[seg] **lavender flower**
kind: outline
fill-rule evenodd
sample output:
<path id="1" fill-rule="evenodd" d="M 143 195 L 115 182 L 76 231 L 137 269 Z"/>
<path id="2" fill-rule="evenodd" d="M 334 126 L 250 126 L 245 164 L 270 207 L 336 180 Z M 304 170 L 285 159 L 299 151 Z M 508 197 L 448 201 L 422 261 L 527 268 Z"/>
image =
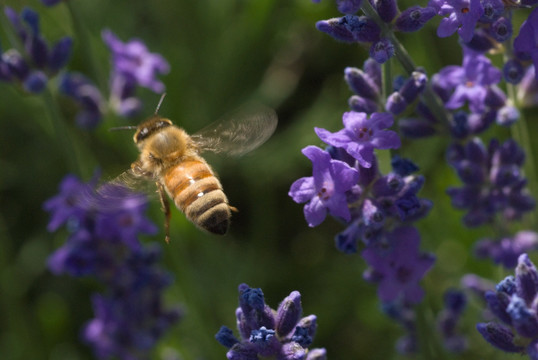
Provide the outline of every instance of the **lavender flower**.
<path id="1" fill-rule="evenodd" d="M 76 117 L 77 124 L 83 128 L 92 129 L 97 126 L 107 110 L 111 110 L 116 114 L 125 117 L 131 117 L 137 114 L 142 108 L 142 103 L 136 96 L 137 87 L 145 87 L 155 92 L 162 93 L 165 88 L 163 83 L 158 79 L 158 75 L 165 74 L 169 72 L 169 65 L 161 55 L 149 52 L 141 40 L 135 39 L 131 40 L 126 43 L 121 42 L 109 29 L 102 32 L 103 39 L 111 51 L 111 60 L 112 66 L 110 78 L 108 99 L 103 95 L 90 79 L 79 73 L 68 73 L 63 76 L 60 85 L 60 90 L 66 95 L 74 99 L 81 108 Z"/>
<path id="2" fill-rule="evenodd" d="M 455 353 L 461 353 L 467 346 L 467 342 L 466 338 L 458 333 L 457 325 L 467 303 L 467 298 L 463 292 L 455 289 L 450 289 L 445 292 L 444 297 L 444 309 L 437 315 L 437 326 L 440 333 L 441 334 L 444 347 L 449 351 Z"/>
<path id="3" fill-rule="evenodd" d="M 158 74 L 167 74 L 170 68 L 168 63 L 161 55 L 149 52 L 145 44 L 140 39 L 133 39 L 126 43 L 121 42 L 110 30 L 104 30 L 102 36 L 104 41 L 111 51 L 113 67 L 113 76 L 118 76 L 128 78 L 133 78 L 138 85 L 149 89 L 157 93 L 162 93 L 165 87 L 163 83 L 157 79 Z"/>
<path id="4" fill-rule="evenodd" d="M 350 190 L 357 182 L 358 178 L 358 172 L 347 164 L 341 161 L 331 159 L 330 155 L 319 148 L 314 146 L 309 146 L 303 149 L 303 154 L 309 158 L 313 164 L 313 177 L 304 177 L 294 182 L 291 187 L 289 193 L 293 200 L 299 203 L 309 202 L 304 206 L 304 213 L 309 226 L 313 227 L 319 225 L 325 218 L 327 213 L 344 219 L 350 221 L 350 213 L 346 201 L 346 191 Z"/>
<path id="5" fill-rule="evenodd" d="M 419 287 L 418 282 L 431 267 L 434 262 L 434 257 L 430 254 L 419 254 L 420 235 L 416 229 L 412 227 L 400 227 L 387 234 L 386 242 L 381 243 L 374 243 L 363 251 L 362 255 L 370 267 L 366 274 L 366 278 L 378 284 L 378 295 L 382 302 L 391 302 L 402 296 L 404 301 L 416 304 L 421 301 L 424 294 L 423 290 Z"/>
<path id="6" fill-rule="evenodd" d="M 72 49 L 72 39 L 69 37 L 64 37 L 59 40 L 51 47 L 42 35 L 40 31 L 40 19 L 38 13 L 26 6 L 19 15 L 12 7 L 5 6 L 4 11 L 14 30 L 15 31 L 24 51 L 22 54 L 16 49 L 9 49 L 3 53 L 0 62 L 0 80 L 15 83 L 21 85 L 24 90 L 30 93 L 35 94 L 41 93 L 44 90 L 49 79 L 57 74 L 67 63 L 70 57 Z"/>
<path id="7" fill-rule="evenodd" d="M 364 113 L 359 113 L 353 111 L 344 113 L 343 117 L 344 129 L 337 132 L 333 133 L 321 128 L 315 128 L 316 133 L 322 141 L 330 145 L 343 148 L 364 167 L 370 167 L 372 163 L 374 155 L 374 149 L 394 149 L 399 148 L 401 144 L 398 135 L 393 131 L 386 129 L 392 125 L 394 120 L 391 114 L 385 113 L 373 113 L 370 118 Z"/>
<path id="8" fill-rule="evenodd" d="M 155 233 L 156 227 L 143 216 L 146 206 L 145 198 L 118 185 L 105 185 L 96 192 L 95 181 L 85 184 L 73 176 L 67 176 L 60 185 L 60 193 L 46 202 L 43 207 L 52 214 L 48 228 L 51 232 L 66 224 L 70 233 L 66 243 L 52 254 L 48 261 L 49 269 L 55 274 L 68 274 L 75 277 L 90 276 L 106 286 L 105 293 L 92 296 L 95 318 L 87 323 L 82 332 L 83 340 L 92 346 L 97 357 L 104 360 L 113 357 L 122 359 L 147 358 L 158 340 L 168 328 L 179 319 L 179 310 L 168 310 L 163 307 L 162 292 L 171 282 L 171 277 L 157 265 L 160 255 L 160 249 L 156 246 L 143 246 L 138 239 L 138 234 Z"/>
<path id="9" fill-rule="evenodd" d="M 433 6 L 438 9 L 439 16 L 449 16 L 442 19 L 437 31 L 437 35 L 440 37 L 447 37 L 453 34 L 457 31 L 461 38 L 465 42 L 469 42 L 473 36 L 474 30 L 477 23 L 483 14 L 484 10 L 480 0 L 430 0 L 430 6 Z"/>
<path id="10" fill-rule="evenodd" d="M 532 359 L 536 359 L 536 344 L 538 340 L 538 318 L 535 308 L 538 292 L 538 273 L 535 266 L 530 260 L 527 254 L 521 254 L 518 259 L 518 264 L 515 271 L 515 279 L 510 277 L 504 280 L 497 286 L 496 291 L 486 293 L 486 300 L 488 307 L 496 317 L 511 328 L 496 322 L 484 323 L 477 324 L 477 329 L 486 341 L 497 348 L 506 352 L 519 352 L 526 353 Z M 517 337 L 521 339 L 516 342 Z"/>
<path id="11" fill-rule="evenodd" d="M 92 129 L 96 127 L 102 119 L 105 106 L 106 106 L 105 102 L 99 90 L 90 80 L 80 73 L 74 73 L 66 73 L 61 77 L 59 85 L 60 92 L 72 98 L 78 103 L 81 108 L 75 119 L 77 125 L 84 129 Z"/>
<path id="12" fill-rule="evenodd" d="M 534 250 L 538 250 L 538 234 L 532 231 L 520 231 L 513 237 L 504 237 L 500 239 L 481 239 L 475 246 L 475 253 L 478 258 L 491 258 L 496 264 L 500 264 L 507 268 L 513 268 L 517 265 L 517 261 L 520 255 Z"/>
<path id="13" fill-rule="evenodd" d="M 464 216 L 463 220 L 466 225 L 471 227 L 480 225 L 492 221 L 497 214 L 502 214 L 503 218 L 507 220 L 519 219 L 525 213 L 535 208 L 535 200 L 528 195 L 525 189 L 526 181 L 519 169 L 523 164 L 525 156 L 523 150 L 511 139 L 500 145 L 497 140 L 492 140 L 487 149 L 479 139 L 474 139 L 464 147 L 460 145 L 453 145 L 448 151 L 448 161 L 456 170 L 464 185 L 460 188 L 451 187 L 447 191 L 452 201 L 453 206 L 460 209 L 468 209 L 468 213 Z"/>
<path id="14" fill-rule="evenodd" d="M 438 92 L 442 89 L 446 93 L 451 93 L 445 103 L 446 108 L 453 110 L 461 107 L 468 102 L 470 110 L 475 113 L 484 113 L 486 109 L 486 100 L 490 86 L 497 84 L 501 78 L 501 72 L 493 66 L 488 58 L 480 54 L 466 48 L 464 51 L 463 66 L 448 66 L 444 68 L 437 74 L 432 79 Z"/>
<path id="15" fill-rule="evenodd" d="M 536 45 L 538 42 L 538 37 L 537 33 L 538 27 L 538 8 L 535 8 L 531 13 L 527 19 L 522 25 L 518 36 L 514 40 L 514 49 L 517 56 L 524 60 L 531 59 L 535 68 L 538 67 L 538 48 Z M 537 80 L 538 79 L 538 75 L 535 75 Z"/>
<path id="16" fill-rule="evenodd" d="M 274 357 L 281 360 L 326 360 L 326 349 L 307 349 L 313 341 L 317 326 L 315 314 L 300 318 L 302 314 L 301 296 L 299 292 L 294 291 L 282 301 L 277 310 L 275 311 L 265 304 L 263 293 L 260 289 L 253 289 L 242 283 L 239 287 L 239 306 L 236 311 L 237 325 L 241 337 L 241 341 L 234 336 L 232 330 L 224 326 L 219 330 L 215 337 L 217 341 L 229 349 L 226 355 L 229 360 L 257 360 L 261 357 Z"/>

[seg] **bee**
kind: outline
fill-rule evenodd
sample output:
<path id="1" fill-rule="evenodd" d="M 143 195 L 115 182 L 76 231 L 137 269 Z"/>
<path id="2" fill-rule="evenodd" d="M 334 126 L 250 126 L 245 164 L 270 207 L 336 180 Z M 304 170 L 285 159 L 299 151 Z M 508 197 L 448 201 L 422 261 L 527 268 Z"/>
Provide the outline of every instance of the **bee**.
<path id="1" fill-rule="evenodd" d="M 133 139 L 140 152 L 138 159 L 131 164 L 131 168 L 119 177 L 122 182 L 129 183 L 128 179 L 143 180 L 155 182 L 165 217 L 165 241 L 169 242 L 170 207 L 167 195 L 173 200 L 177 208 L 185 214 L 186 218 L 199 228 L 214 234 L 224 235 L 228 231 L 232 211 L 238 210 L 230 205 L 219 180 L 214 171 L 201 154 L 206 151 L 237 156 L 243 155 L 264 143 L 273 133 L 277 124 L 277 116 L 272 109 L 258 106 L 255 111 L 244 109 L 233 116 L 213 123 L 191 135 L 168 119 L 157 114 L 164 95 L 156 109 L 155 114 L 137 126 Z"/>

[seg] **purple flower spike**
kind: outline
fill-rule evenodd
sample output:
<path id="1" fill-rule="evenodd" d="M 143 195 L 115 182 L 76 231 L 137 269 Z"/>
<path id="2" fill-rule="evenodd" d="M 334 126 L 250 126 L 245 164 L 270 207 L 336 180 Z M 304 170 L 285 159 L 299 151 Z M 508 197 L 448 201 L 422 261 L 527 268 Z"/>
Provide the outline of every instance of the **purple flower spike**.
<path id="1" fill-rule="evenodd" d="M 387 113 L 373 113 L 369 119 L 366 113 L 359 113 L 352 111 L 344 113 L 343 117 L 344 129 L 335 133 L 331 133 L 325 129 L 315 128 L 315 132 L 319 136 L 321 140 L 330 145 L 343 148 L 358 161 L 360 165 L 367 168 L 371 167 L 374 157 L 374 149 L 397 149 L 401 145 L 400 140 L 396 132 L 386 129 L 392 125 L 394 120 L 391 114 Z"/>
<path id="2" fill-rule="evenodd" d="M 381 39 L 373 43 L 369 51 L 370 57 L 380 64 L 384 63 L 394 56 L 395 52 L 394 46 L 389 39 Z"/>
<path id="3" fill-rule="evenodd" d="M 432 7 L 427 7 L 423 8 L 419 6 L 412 6 L 402 12 L 396 20 L 395 24 L 395 28 L 400 31 L 405 32 L 412 32 L 420 30 L 424 25 L 436 15 L 436 10 Z"/>
<path id="4" fill-rule="evenodd" d="M 320 224 L 325 218 L 327 213 L 345 220 L 349 221 L 351 217 L 346 200 L 345 192 L 351 189 L 357 182 L 359 176 L 357 170 L 350 167 L 347 163 L 340 161 L 331 159 L 330 154 L 314 146 L 308 146 L 301 151 L 313 162 L 313 177 L 304 177 L 294 182 L 290 188 L 289 195 L 295 202 L 300 203 L 308 202 L 304 208 L 304 213 L 309 226 L 314 227 Z"/>
<path id="5" fill-rule="evenodd" d="M 439 15 L 444 16 L 448 15 L 449 16 L 442 19 L 437 31 L 437 35 L 440 37 L 448 37 L 457 31 L 463 41 L 467 43 L 472 39 L 476 24 L 483 14 L 484 10 L 480 0 L 443 0 L 439 11 Z"/>
<path id="6" fill-rule="evenodd" d="M 492 345 L 506 352 L 515 353 L 520 352 L 523 348 L 514 344 L 514 334 L 507 328 L 501 325 L 496 323 L 491 322 L 489 323 L 478 323 L 476 327 L 478 331 L 483 337 L 487 341 Z"/>
<path id="7" fill-rule="evenodd" d="M 538 8 L 535 8 L 531 13 L 527 19 L 521 26 L 519 34 L 514 40 L 514 49 L 518 57 L 530 57 L 536 69 L 538 65 Z M 538 72 L 535 72 L 535 78 L 538 79 Z"/>
<path id="8" fill-rule="evenodd" d="M 276 330 L 279 337 L 284 337 L 290 333 L 295 327 L 300 318 L 302 313 L 301 300 L 301 294 L 297 291 L 293 291 L 289 296 L 285 298 L 279 306 L 276 317 Z"/>
<path id="9" fill-rule="evenodd" d="M 389 245 L 389 249 L 377 248 L 375 244 L 366 248 L 362 253 L 362 255 L 368 264 L 379 275 L 378 294 L 382 302 L 390 302 L 396 300 L 399 296 L 411 303 L 419 303 L 424 294 L 423 290 L 419 286 L 418 282 L 431 267 L 435 261 L 432 255 L 419 253 L 420 236 L 417 230 L 412 227 L 401 227 L 397 228 L 387 235 L 387 241 Z"/>
<path id="10" fill-rule="evenodd" d="M 379 36 L 381 31 L 374 21 L 364 16 L 348 15 L 340 18 L 334 18 L 327 20 L 318 21 L 316 24 L 317 29 L 333 37 L 334 39 L 350 43 L 357 42 L 373 42 L 379 40 Z"/>
<path id="11" fill-rule="evenodd" d="M 337 6 L 338 11 L 344 14 L 355 14 L 360 8 L 360 7 L 362 0 L 336 0 Z"/>
<path id="12" fill-rule="evenodd" d="M 323 360 L 325 353 L 324 349 L 313 349 L 309 351 L 308 347 L 312 342 L 316 328 L 316 317 L 312 315 L 300 319 L 301 310 L 301 294 L 296 291 L 291 292 L 289 296 L 284 299 L 276 312 L 263 302 L 263 313 L 251 307 L 248 303 L 254 303 L 259 304 L 259 296 L 250 297 L 249 290 L 253 290 L 253 294 L 262 293 L 260 289 L 251 289 L 247 284 L 240 284 L 239 289 L 240 306 L 236 311 L 241 339 L 235 338 L 231 330 L 224 326 L 219 330 L 215 337 L 221 344 L 230 349 L 226 355 L 229 360 L 258 360 L 259 356 L 281 360 L 304 360 L 311 351 L 318 356 L 311 359 Z M 245 316 L 242 309 L 251 312 L 250 321 L 253 327 L 247 333 L 245 325 Z M 266 325 L 262 325 L 264 314 L 276 315 L 276 322 Z"/>
<path id="13" fill-rule="evenodd" d="M 538 292 L 538 272 L 536 268 L 529 258 L 527 254 L 523 253 L 525 254 L 521 254 L 518 260 L 518 264 L 515 271 L 516 277 L 517 293 L 520 297 L 524 299 L 527 304 L 531 304 Z"/>

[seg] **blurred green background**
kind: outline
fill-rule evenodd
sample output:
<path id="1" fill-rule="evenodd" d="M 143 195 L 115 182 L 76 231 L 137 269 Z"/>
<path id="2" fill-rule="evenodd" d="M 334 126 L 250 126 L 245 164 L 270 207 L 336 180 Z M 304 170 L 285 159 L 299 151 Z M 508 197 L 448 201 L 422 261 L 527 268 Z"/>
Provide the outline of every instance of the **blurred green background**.
<path id="1" fill-rule="evenodd" d="M 294 203 L 286 194 L 295 179 L 311 175 L 311 164 L 299 151 L 308 144 L 322 145 L 313 132 L 314 125 L 337 131 L 351 94 L 342 78 L 345 66 L 361 67 L 368 51 L 358 46 L 338 43 L 315 29 L 315 21 L 339 16 L 332 0 L 314 4 L 309 0 L 159 0 L 71 1 L 79 19 L 73 19 L 64 3 L 49 9 L 36 0 L 1 1 L 17 10 L 29 5 L 40 13 L 43 33 L 50 42 L 67 34 L 75 36 L 75 48 L 69 69 L 83 72 L 104 85 L 110 68 L 109 53 L 99 36 L 102 29 L 109 28 L 124 41 L 136 37 L 142 39 L 151 51 L 160 53 L 170 62 L 171 72 L 163 78 L 168 94 L 159 112 L 191 133 L 248 101 L 256 100 L 275 108 L 280 118 L 276 134 L 263 146 L 241 159 L 207 156 L 220 177 L 231 203 L 241 211 L 234 215 L 230 232 L 223 238 L 200 232 L 175 208 L 172 215 L 171 244 L 164 244 L 162 232 L 143 241 L 162 243 L 164 250 L 163 266 L 175 275 L 175 284 L 165 293 L 168 304 L 183 304 L 185 318 L 167 334 L 154 354 L 156 359 L 224 359 L 226 350 L 213 339 L 221 324 L 234 329 L 238 285 L 243 282 L 263 289 L 268 304 L 274 307 L 293 290 L 301 291 L 305 315 L 317 314 L 319 328 L 312 347 L 326 347 L 330 359 L 403 359 L 394 349 L 395 340 L 405 332 L 380 312 L 375 287 L 361 279 L 365 264 L 359 255 L 344 255 L 335 249 L 333 237 L 344 228 L 331 218 L 313 230 L 305 223 L 301 205 Z M 129 120 L 109 117 L 94 131 L 83 131 L 72 123 L 77 109 L 70 100 L 56 93 L 54 82 L 49 85 L 55 102 L 59 105 L 73 148 L 68 150 L 53 127 L 46 96 L 27 96 L 5 83 L 0 83 L 0 359 L 91 359 L 94 355 L 79 339 L 79 329 L 92 315 L 89 295 L 100 288 L 90 280 L 51 276 L 45 265 L 47 256 L 65 241 L 67 232 L 47 233 L 48 216 L 42 209 L 43 202 L 57 193 L 60 180 L 72 171 L 68 159 L 75 154 L 80 169 L 76 173 L 87 181 L 98 167 L 106 180 L 127 169 L 137 155 L 129 132 L 108 132 L 110 126 L 135 125 L 145 117 Z M 420 309 L 430 328 L 429 345 L 435 340 L 433 318 L 441 307 L 442 292 L 449 287 L 457 287 L 461 276 L 470 271 L 499 281 L 506 273 L 487 262 L 474 260 L 470 250 L 475 239 L 492 234 L 490 229 L 465 230 L 460 221 L 462 213 L 452 209 L 444 189 L 460 184 L 443 159 L 448 139 L 435 139 L 406 142 L 399 154 L 414 159 L 427 179 L 420 195 L 436 202 L 431 215 L 417 223 L 423 237 L 422 250 L 436 253 L 438 261 L 421 283 L 428 293 Z M 435 35 L 436 21 L 419 33 L 399 37 L 415 60 L 431 74 L 446 65 L 462 63 L 456 37 L 440 40 Z M 471 350 L 457 358 L 507 358 L 489 348 L 473 328 L 480 317 L 479 303 L 471 303 L 462 325 L 470 336 Z M 152 114 L 160 96 L 142 88 L 138 94 L 145 104 L 145 115 Z M 148 217 L 161 228 L 164 219 L 157 200 L 153 199 Z M 0 41 L 4 50 L 9 47 L 4 14 Z M 76 36 L 75 26 L 84 28 L 89 36 L 85 39 Z M 92 74 L 87 55 L 91 55 L 98 67 Z M 398 2 L 402 10 L 413 2 Z M 506 130 L 499 130 L 501 138 L 509 135 Z M 536 120 L 529 129 L 536 134 Z M 427 350 L 421 358 L 433 358 Z"/>

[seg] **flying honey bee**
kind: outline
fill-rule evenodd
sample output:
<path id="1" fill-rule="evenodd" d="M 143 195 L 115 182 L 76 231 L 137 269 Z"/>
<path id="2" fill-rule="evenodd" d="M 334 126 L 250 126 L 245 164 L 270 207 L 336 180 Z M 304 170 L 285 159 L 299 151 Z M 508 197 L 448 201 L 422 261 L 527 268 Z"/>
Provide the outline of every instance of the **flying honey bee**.
<path id="1" fill-rule="evenodd" d="M 200 228 L 216 234 L 224 235 L 228 229 L 232 211 L 238 210 L 230 205 L 219 180 L 210 166 L 200 154 L 205 151 L 209 151 L 237 156 L 245 154 L 263 144 L 273 133 L 277 124 L 276 113 L 271 109 L 259 106 L 253 111 L 244 110 L 226 119 L 211 124 L 192 135 L 173 124 L 171 120 L 161 117 L 157 113 L 164 96 L 162 96 L 155 114 L 137 126 L 133 139 L 140 152 L 138 159 L 131 164 L 131 168 L 120 176 L 117 180 L 128 184 L 139 179 L 155 182 L 165 216 L 165 241 L 169 242 L 170 205 L 166 194 L 173 200 L 177 208 L 185 214 L 186 218 Z"/>

